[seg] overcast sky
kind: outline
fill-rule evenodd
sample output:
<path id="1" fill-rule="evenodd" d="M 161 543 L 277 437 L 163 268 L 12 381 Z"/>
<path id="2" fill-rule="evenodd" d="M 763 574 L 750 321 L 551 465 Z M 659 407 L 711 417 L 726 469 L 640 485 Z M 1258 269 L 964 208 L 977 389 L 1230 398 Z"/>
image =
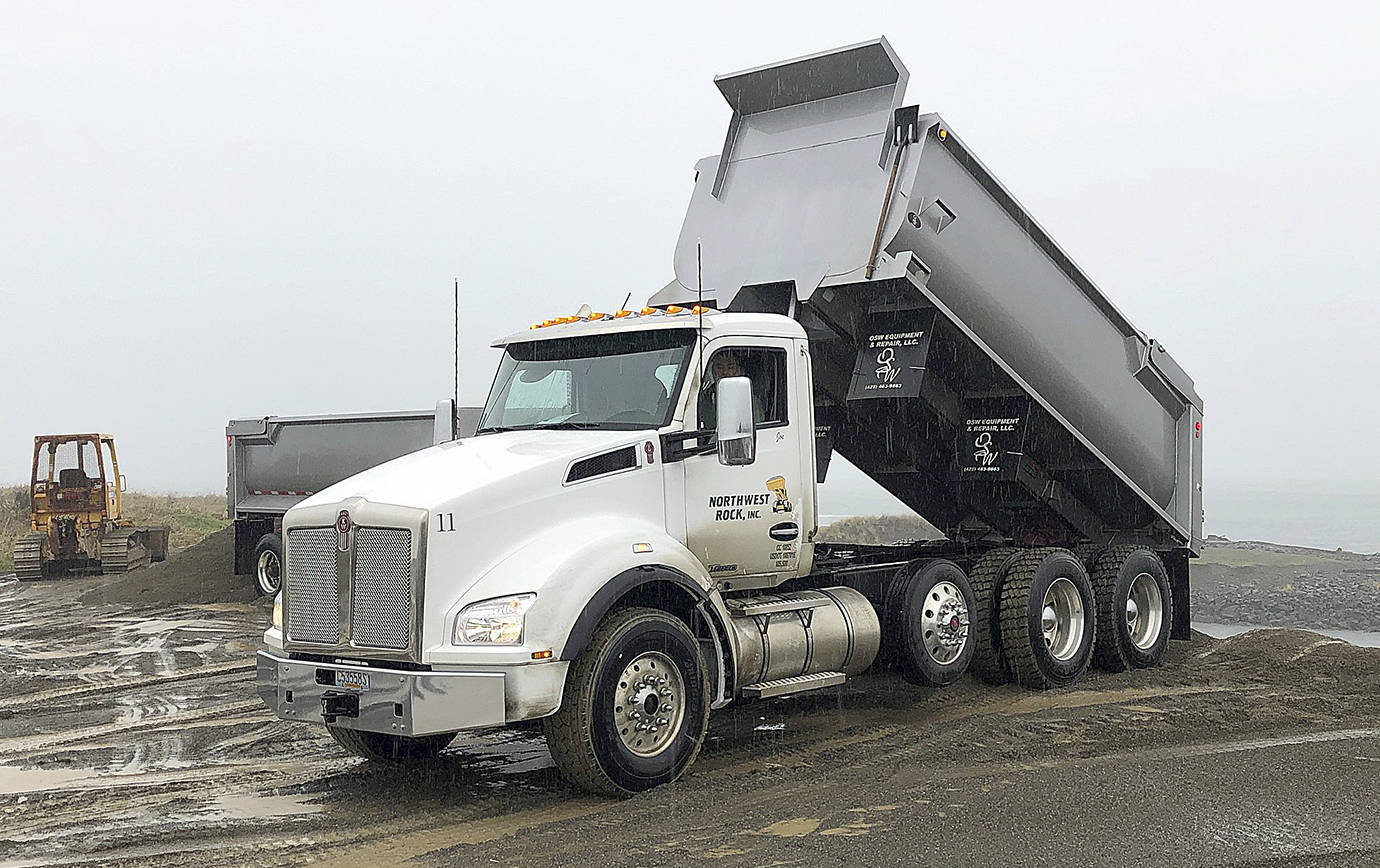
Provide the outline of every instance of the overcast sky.
<path id="1" fill-rule="evenodd" d="M 1380 361 L 1380 4 L 1185 3 L 1123 4 L 752 3 L 606 6 L 587 4 L 86 4 L 6 3 L 0 17 L 0 357 L 0 483 L 25 481 L 34 433 L 97 429 L 117 434 L 123 469 L 136 489 L 195 492 L 224 490 L 224 426 L 229 417 L 428 407 L 451 391 L 451 279 L 463 281 L 461 402 L 482 402 L 497 358 L 488 340 L 550 315 L 645 298 L 666 283 L 696 159 L 719 151 L 730 112 L 710 81 L 714 75 L 886 34 L 911 73 L 906 103 L 939 113 L 1143 331 L 1161 340 L 1193 377 L 1206 403 L 1207 488 L 1269 483 L 1366 489 L 1380 482 Z"/>

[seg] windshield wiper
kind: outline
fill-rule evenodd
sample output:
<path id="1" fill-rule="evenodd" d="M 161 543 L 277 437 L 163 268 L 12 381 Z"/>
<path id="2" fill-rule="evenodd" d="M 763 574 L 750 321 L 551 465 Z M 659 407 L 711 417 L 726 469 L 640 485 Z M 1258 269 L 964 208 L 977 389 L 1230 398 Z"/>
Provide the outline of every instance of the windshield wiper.
<path id="1" fill-rule="evenodd" d="M 500 426 L 487 426 L 476 429 L 475 435 L 489 433 L 499 433 L 520 430 L 525 426 L 516 427 Z"/>
<path id="2" fill-rule="evenodd" d="M 563 421 L 544 423 L 538 423 L 528 427 L 540 429 L 565 430 L 598 430 L 602 428 L 603 423 L 587 421 L 568 421 Z"/>

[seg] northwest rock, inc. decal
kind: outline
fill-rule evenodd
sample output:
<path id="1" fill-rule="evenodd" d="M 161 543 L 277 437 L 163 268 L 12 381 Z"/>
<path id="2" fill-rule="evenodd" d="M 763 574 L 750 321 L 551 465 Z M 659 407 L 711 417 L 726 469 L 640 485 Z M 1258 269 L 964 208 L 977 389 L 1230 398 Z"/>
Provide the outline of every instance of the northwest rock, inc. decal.
<path id="1" fill-rule="evenodd" d="M 764 507 L 770 502 L 772 513 L 788 513 L 793 511 L 793 506 L 789 499 L 784 476 L 775 476 L 765 481 L 767 493 L 751 494 L 711 495 L 708 499 L 708 508 L 714 512 L 714 521 L 740 521 L 762 519 Z"/>

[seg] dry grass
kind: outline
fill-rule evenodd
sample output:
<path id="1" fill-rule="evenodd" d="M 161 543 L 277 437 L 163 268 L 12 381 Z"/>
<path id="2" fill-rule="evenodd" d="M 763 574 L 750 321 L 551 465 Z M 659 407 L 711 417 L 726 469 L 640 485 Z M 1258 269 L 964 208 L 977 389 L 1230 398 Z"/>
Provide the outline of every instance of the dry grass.
<path id="1" fill-rule="evenodd" d="M 170 545 L 175 548 L 193 545 L 229 523 L 225 516 L 226 503 L 223 495 L 211 494 L 190 496 L 146 494 L 127 491 L 123 496 L 124 517 L 141 525 L 167 525 L 171 527 Z M 12 569 L 13 544 L 16 538 L 28 530 L 29 507 L 27 486 L 0 487 L 0 574 Z"/>

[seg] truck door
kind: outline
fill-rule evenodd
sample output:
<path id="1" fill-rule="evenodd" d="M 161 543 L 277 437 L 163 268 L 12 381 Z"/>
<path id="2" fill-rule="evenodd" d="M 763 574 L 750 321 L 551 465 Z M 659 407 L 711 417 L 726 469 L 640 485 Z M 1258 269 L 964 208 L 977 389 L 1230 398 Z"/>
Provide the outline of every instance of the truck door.
<path id="1" fill-rule="evenodd" d="M 710 342 L 704 355 L 708 360 L 695 401 L 699 428 L 713 430 L 717 417 L 714 390 L 719 377 L 746 376 L 752 381 L 757 437 L 756 461 L 748 466 L 724 466 L 713 453 L 686 458 L 685 476 L 687 545 L 717 580 L 754 576 L 774 578 L 783 573 L 796 575 L 801 568 L 801 544 L 813 526 L 813 477 L 801 452 L 801 431 L 814 435 L 810 407 L 792 399 L 808 376 L 808 357 L 798 351 L 797 342 L 787 338 L 726 338 Z M 734 582 L 733 587 L 751 587 L 775 582 Z"/>

